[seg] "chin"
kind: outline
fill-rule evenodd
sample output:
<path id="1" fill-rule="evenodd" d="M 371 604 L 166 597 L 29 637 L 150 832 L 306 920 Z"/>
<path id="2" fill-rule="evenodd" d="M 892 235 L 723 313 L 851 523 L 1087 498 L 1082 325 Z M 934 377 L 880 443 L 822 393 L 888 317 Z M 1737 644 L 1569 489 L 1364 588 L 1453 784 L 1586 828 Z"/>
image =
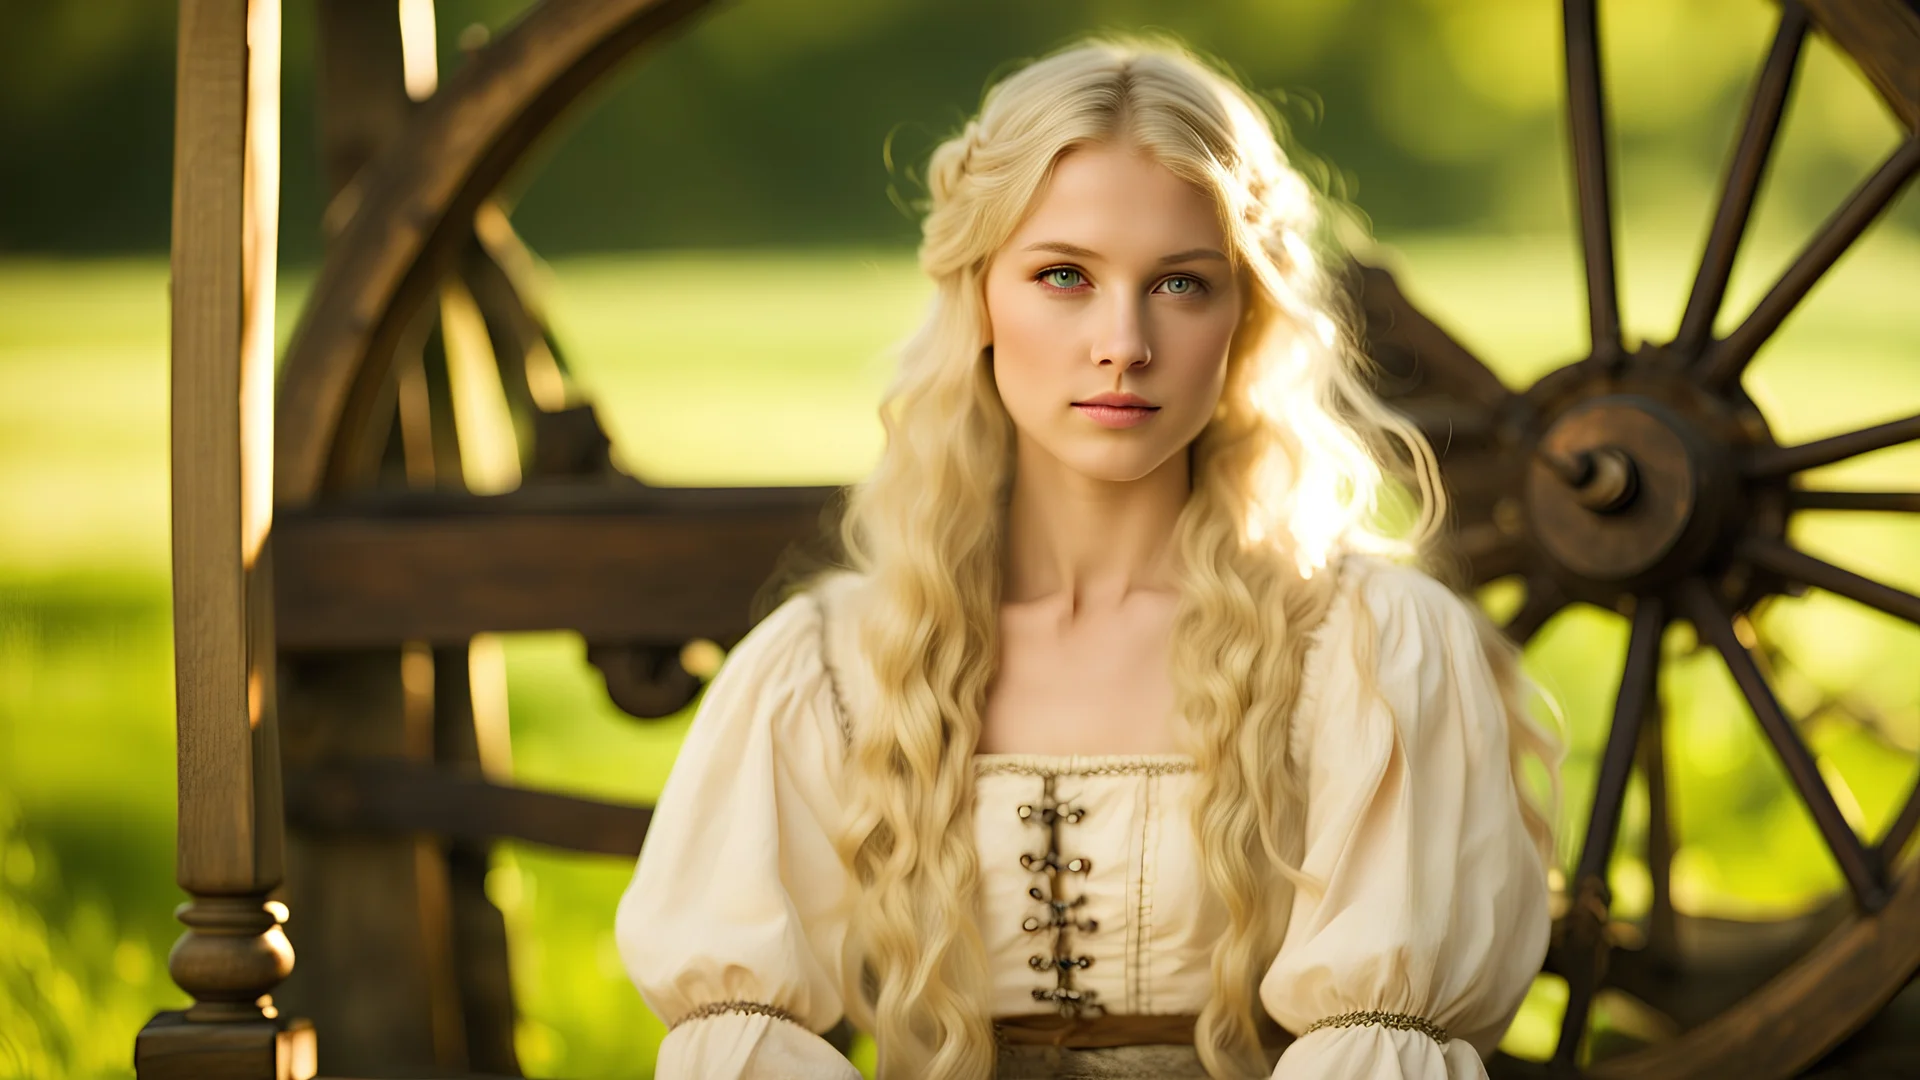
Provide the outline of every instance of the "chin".
<path id="1" fill-rule="evenodd" d="M 1105 452 L 1086 452 L 1062 457 L 1063 462 L 1071 469 L 1091 479 L 1115 483 L 1125 483 L 1139 480 L 1149 475 L 1164 464 L 1170 455 L 1166 454 L 1140 452 L 1145 448 L 1107 448 Z"/>

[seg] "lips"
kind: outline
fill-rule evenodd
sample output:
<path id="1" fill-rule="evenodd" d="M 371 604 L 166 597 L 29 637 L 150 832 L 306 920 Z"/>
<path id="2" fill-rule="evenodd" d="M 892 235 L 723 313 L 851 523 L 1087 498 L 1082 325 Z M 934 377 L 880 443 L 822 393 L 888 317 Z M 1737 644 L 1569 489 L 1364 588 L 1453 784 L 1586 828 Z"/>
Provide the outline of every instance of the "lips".
<path id="1" fill-rule="evenodd" d="M 1157 405 L 1137 395 L 1128 393 L 1106 392 L 1075 402 L 1079 406 L 1102 406 L 1126 408 L 1157 409 Z"/>
<path id="2" fill-rule="evenodd" d="M 1148 422 L 1160 408 L 1133 394 L 1106 393 L 1072 404 L 1075 411 L 1104 427 L 1111 428 L 1127 428 Z"/>

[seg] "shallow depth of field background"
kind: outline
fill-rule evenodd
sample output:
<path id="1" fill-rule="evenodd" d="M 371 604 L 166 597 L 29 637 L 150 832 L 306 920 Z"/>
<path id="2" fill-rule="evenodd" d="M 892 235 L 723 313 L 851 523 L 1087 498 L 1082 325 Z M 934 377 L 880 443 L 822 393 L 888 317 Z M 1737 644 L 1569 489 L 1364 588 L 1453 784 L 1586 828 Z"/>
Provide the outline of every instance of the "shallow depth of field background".
<path id="1" fill-rule="evenodd" d="M 990 75 L 1083 29 L 1164 27 L 1218 53 L 1275 101 L 1316 181 L 1356 205 L 1410 294 L 1517 387 L 1578 356 L 1586 334 L 1560 116 L 1557 6 L 1532 0 L 1237 0 L 1178 6 L 1109 0 L 795 4 L 728 2 L 613 84 L 515 183 L 517 225 L 546 263 L 543 288 L 562 342 L 631 471 L 657 484 L 832 483 L 859 477 L 880 447 L 874 408 L 895 342 L 910 332 L 927 292 L 912 263 L 916 166 L 970 111 Z M 154 1010 L 183 1003 L 163 970 L 172 939 L 173 751 L 168 529 L 167 272 L 173 16 L 165 3 L 42 0 L 10 13 L 0 44 L 0 875 L 0 1077 L 129 1077 L 133 1034 Z M 1601 5 L 1613 113 L 1621 274 L 1629 336 L 1661 341 L 1676 327 L 1746 89 L 1771 34 L 1774 6 L 1755 0 L 1629 0 Z M 1799 911 L 1839 884 L 1837 872 L 1723 669 L 1678 629 L 1669 639 L 1678 905 L 1690 912 L 1761 918 Z M 609 921 L 628 866 L 510 845 L 499 852 L 488 890 L 508 916 L 522 1019 L 518 1044 L 529 1075 L 648 1077 L 660 1030 L 618 968 Z M 1747 376 L 1783 443 L 1920 412 L 1920 200 L 1909 197 L 1832 272 Z M 1920 632 L 1818 592 L 1768 608 L 1754 621 L 1775 657 L 1775 679 L 1851 818 L 1876 836 L 1911 784 L 1920 742 Z M 642 724 L 612 707 L 571 634 L 506 638 L 515 774 L 524 783 L 627 800 L 652 799 L 666 775 L 687 717 Z M 1895 123 L 1839 54 L 1812 42 L 1732 292 L 1729 321 L 1758 298 L 1811 230 L 1896 143 Z M 1569 741 L 1562 857 L 1575 848 L 1626 636 L 1620 618 L 1581 608 L 1551 623 L 1528 654 L 1532 670 L 1560 705 Z M 289 335 L 321 247 L 311 62 L 312 0 L 286 0 L 285 178 L 280 339 Z M 1811 551 L 1908 590 L 1920 589 L 1916 524 L 1884 515 L 1810 515 L 1797 537 Z M 459 62 L 462 32 L 506 25 L 519 5 L 508 0 L 442 0 L 438 25 L 443 79 Z M 1828 486 L 1912 489 L 1920 450 L 1902 447 L 1827 470 Z M 1614 886 L 1624 912 L 1645 908 L 1644 803 L 1631 792 Z M 1519 1054 L 1549 1050 L 1561 994 L 1544 978 L 1507 1040 Z M 1602 999 L 1602 1023 L 1632 1021 Z"/>

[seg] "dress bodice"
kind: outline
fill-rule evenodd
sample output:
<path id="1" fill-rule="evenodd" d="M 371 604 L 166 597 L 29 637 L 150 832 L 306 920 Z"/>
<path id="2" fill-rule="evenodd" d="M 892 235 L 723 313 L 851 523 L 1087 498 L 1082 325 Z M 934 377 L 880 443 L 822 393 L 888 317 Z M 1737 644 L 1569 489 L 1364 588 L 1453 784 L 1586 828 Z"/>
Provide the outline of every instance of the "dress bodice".
<path id="1" fill-rule="evenodd" d="M 1225 919 L 1216 900 L 1204 888 L 1189 825 L 1193 762 L 1181 755 L 1054 756 L 996 754 L 976 756 L 974 826 L 983 883 L 978 919 L 992 974 L 992 1007 L 996 1016 L 1045 1011 L 1197 1014 L 1208 989 L 1210 954 Z"/>

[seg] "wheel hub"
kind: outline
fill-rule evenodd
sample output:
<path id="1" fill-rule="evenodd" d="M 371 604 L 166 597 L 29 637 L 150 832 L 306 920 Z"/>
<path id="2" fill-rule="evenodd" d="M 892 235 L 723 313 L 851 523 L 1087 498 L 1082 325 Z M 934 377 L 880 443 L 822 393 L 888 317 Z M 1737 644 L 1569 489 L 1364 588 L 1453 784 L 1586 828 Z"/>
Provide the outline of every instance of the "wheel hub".
<path id="1" fill-rule="evenodd" d="M 1563 412 L 1539 438 L 1525 477 L 1525 498 L 1531 529 L 1540 546 L 1558 567 L 1583 580 L 1614 585 L 1647 586 L 1694 570 L 1725 523 L 1726 497 L 1736 485 L 1730 460 L 1697 434 L 1682 416 L 1651 398 L 1629 394 L 1612 394 L 1589 399 Z"/>
<path id="2" fill-rule="evenodd" d="M 1735 594 L 1748 593 L 1747 582 L 1727 581 L 1728 575 L 1749 576 L 1727 560 L 1728 538 L 1743 529 L 1776 534 L 1785 517 L 1768 513 L 1784 484 L 1759 484 L 1741 477 L 1738 461 L 1748 448 L 1773 443 L 1759 410 L 1741 394 L 1725 397 L 1703 393 L 1685 374 L 1686 365 L 1659 348 L 1647 348 L 1613 368 L 1588 361 L 1559 370 L 1529 392 L 1534 432 L 1518 441 L 1528 454 L 1516 477 L 1525 531 L 1549 571 L 1570 596 L 1615 608 L 1630 594 L 1659 591 L 1687 576 L 1699 574 L 1724 581 Z"/>

